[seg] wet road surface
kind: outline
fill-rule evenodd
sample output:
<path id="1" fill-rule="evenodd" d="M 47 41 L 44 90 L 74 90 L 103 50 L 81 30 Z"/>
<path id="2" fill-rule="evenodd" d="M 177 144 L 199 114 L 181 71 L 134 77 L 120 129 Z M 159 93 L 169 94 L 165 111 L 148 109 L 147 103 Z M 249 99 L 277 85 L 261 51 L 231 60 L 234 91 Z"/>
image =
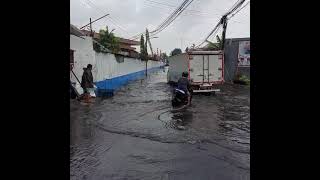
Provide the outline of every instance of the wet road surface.
<path id="1" fill-rule="evenodd" d="M 166 72 L 161 71 L 150 75 L 147 80 L 139 80 L 131 83 L 115 93 L 114 97 L 104 98 L 97 98 L 95 103 L 90 106 L 71 100 L 70 113 L 70 179 L 113 179 L 117 180 L 128 179 L 132 180 L 139 179 L 172 179 L 176 180 L 213 179 L 225 180 L 240 179 L 250 179 L 250 104 L 249 87 L 234 85 L 223 85 L 220 92 L 214 96 L 194 95 L 191 107 L 181 112 L 171 113 L 171 88 L 166 82 Z M 186 127 L 182 130 L 176 127 L 181 126 Z"/>

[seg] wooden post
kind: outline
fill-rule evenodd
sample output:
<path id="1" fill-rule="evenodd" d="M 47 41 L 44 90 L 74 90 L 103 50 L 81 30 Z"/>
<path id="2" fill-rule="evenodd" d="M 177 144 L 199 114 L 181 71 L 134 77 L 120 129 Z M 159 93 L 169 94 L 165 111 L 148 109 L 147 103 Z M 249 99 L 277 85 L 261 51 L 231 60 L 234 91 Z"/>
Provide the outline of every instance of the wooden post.
<path id="1" fill-rule="evenodd" d="M 148 31 L 146 28 L 146 34 L 145 49 L 145 54 L 146 68 L 146 78 L 147 76 L 147 69 L 148 55 L 147 50 L 148 46 L 147 48 L 148 44 L 147 46 L 148 42 L 149 34 L 148 35 Z"/>
<path id="2" fill-rule="evenodd" d="M 147 76 L 147 67 L 148 59 L 146 59 L 146 78 Z"/>

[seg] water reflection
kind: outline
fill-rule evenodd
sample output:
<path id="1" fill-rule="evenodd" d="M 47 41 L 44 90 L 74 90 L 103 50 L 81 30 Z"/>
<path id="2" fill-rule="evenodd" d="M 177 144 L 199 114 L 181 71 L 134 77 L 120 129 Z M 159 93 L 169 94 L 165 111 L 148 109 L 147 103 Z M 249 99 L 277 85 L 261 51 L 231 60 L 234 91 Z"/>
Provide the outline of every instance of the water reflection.
<path id="1" fill-rule="evenodd" d="M 193 117 L 193 113 L 191 111 L 185 110 L 184 111 L 178 112 L 173 113 L 171 118 L 174 126 L 173 127 L 177 129 L 185 129 L 188 124 L 190 124 L 192 121 Z"/>

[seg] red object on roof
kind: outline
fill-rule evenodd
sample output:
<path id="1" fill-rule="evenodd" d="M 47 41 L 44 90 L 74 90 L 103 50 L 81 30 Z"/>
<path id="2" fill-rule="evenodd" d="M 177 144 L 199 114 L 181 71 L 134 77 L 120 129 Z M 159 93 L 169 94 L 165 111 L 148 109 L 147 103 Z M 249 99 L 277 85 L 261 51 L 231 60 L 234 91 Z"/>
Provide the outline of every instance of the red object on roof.
<path id="1" fill-rule="evenodd" d="M 135 50 L 136 48 L 129 46 L 131 45 L 125 44 L 120 43 L 120 48 L 122 49 L 131 50 Z"/>
<path id="2" fill-rule="evenodd" d="M 120 38 L 119 36 L 120 43 L 132 45 L 140 45 L 140 42 L 138 41 L 131 40 L 123 38 Z"/>
<path id="3" fill-rule="evenodd" d="M 91 32 L 92 31 L 85 30 L 81 30 L 83 33 L 84 34 L 87 36 L 90 36 Z M 93 38 L 95 39 L 99 39 L 100 37 L 99 33 L 93 32 L 93 36 L 94 34 Z"/>

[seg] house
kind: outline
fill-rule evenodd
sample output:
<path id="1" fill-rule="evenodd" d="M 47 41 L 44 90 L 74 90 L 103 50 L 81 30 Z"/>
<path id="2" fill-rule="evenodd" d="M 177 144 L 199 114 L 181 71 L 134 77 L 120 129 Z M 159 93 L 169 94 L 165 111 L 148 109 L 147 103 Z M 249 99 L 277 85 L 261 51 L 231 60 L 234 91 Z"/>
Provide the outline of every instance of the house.
<path id="1" fill-rule="evenodd" d="M 74 25 L 70 24 L 70 57 L 69 61 L 70 65 L 70 77 L 71 82 L 76 82 L 80 83 L 79 81 L 81 76 L 83 72 L 83 68 L 87 66 L 87 64 L 95 64 L 95 53 L 93 49 L 93 42 L 91 37 L 87 37 L 83 32 L 76 27 Z M 72 69 L 73 72 L 71 72 Z"/>
<path id="2" fill-rule="evenodd" d="M 120 49 L 121 49 L 119 53 L 120 54 L 130 57 L 137 58 L 139 57 L 139 53 L 136 51 L 136 47 L 131 47 L 134 46 L 140 45 L 140 42 L 138 41 L 131 40 L 119 37 Z M 93 32 L 93 39 L 98 40 L 100 37 L 99 33 L 95 32 Z M 87 30 L 81 30 L 83 34 L 87 35 L 85 36 L 90 36 L 91 32 Z"/>
<path id="3" fill-rule="evenodd" d="M 84 36 L 86 35 L 82 33 L 78 28 L 71 24 L 70 25 L 70 35 L 73 35 L 79 38 L 83 39 L 84 38 L 80 36 Z M 70 72 L 73 68 L 74 64 L 74 51 L 75 51 L 74 49 L 70 49 Z"/>
<path id="4" fill-rule="evenodd" d="M 82 90 L 80 81 L 83 73 L 83 68 L 87 67 L 88 64 L 92 64 L 93 68 L 92 73 L 94 82 L 97 87 L 97 95 L 108 95 L 118 89 L 122 86 L 133 80 L 135 80 L 145 76 L 146 68 L 148 73 L 159 70 L 163 65 L 161 62 L 153 61 L 149 62 L 147 65 L 139 59 L 130 57 L 135 50 L 134 45 L 138 45 L 139 41 L 132 41 L 124 38 L 120 38 L 122 52 L 127 51 L 129 55 L 125 55 L 110 53 L 100 53 L 94 50 L 94 46 L 98 44 L 94 38 L 99 39 L 98 33 L 94 33 L 93 37 L 78 29 L 71 24 L 70 26 L 70 81 L 81 95 L 82 94 Z"/>

